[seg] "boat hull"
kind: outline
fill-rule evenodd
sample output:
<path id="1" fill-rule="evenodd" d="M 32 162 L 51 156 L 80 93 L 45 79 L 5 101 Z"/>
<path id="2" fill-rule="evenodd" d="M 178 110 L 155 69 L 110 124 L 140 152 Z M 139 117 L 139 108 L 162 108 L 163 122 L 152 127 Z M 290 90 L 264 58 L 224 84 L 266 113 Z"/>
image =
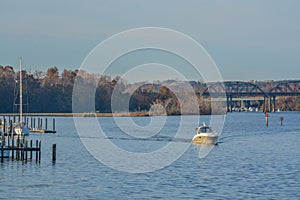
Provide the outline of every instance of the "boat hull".
<path id="1" fill-rule="evenodd" d="M 26 123 L 14 123 L 13 126 L 13 131 L 14 135 L 23 135 L 28 136 L 29 134 L 29 128 L 24 124 Z"/>
<path id="2" fill-rule="evenodd" d="M 217 142 L 218 136 L 207 136 L 195 135 L 192 141 L 195 144 L 208 144 L 215 145 Z"/>

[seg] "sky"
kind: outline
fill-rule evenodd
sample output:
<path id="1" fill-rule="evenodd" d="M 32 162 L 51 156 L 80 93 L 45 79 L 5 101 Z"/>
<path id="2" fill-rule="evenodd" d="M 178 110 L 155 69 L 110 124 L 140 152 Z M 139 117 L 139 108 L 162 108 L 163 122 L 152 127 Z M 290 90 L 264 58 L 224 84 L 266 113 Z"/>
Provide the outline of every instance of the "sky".
<path id="1" fill-rule="evenodd" d="M 235 0 L 209 0 L 205 1 L 199 0 L 182 1 L 178 0 L 167 0 L 163 1 L 155 0 L 148 1 L 134 0 L 114 0 L 106 1 L 91 0 L 85 1 L 75 0 L 48 1 L 44 0 L 0 0 L 0 66 L 12 65 L 17 69 L 19 56 L 23 58 L 24 67 L 29 70 L 46 70 L 50 67 L 57 66 L 60 70 L 67 69 L 78 69 L 89 54 L 97 45 L 114 35 L 130 29 L 146 27 L 159 27 L 176 30 L 192 38 L 204 47 L 217 66 L 224 80 L 275 80 L 300 79 L 300 11 L 300 0 L 253 0 L 249 1 Z M 147 79 L 147 75 L 151 74 L 150 66 L 147 62 L 161 63 L 153 66 L 153 75 L 166 73 L 166 77 L 179 78 L 165 70 L 157 73 L 159 66 L 173 65 L 175 58 L 166 54 L 163 58 L 156 54 L 146 52 L 143 56 L 139 55 L 114 61 L 114 64 L 119 63 L 115 68 L 114 74 L 125 73 L 120 68 L 127 66 L 136 67 L 137 63 L 147 68 L 144 72 L 134 73 L 141 79 Z M 194 74 L 192 69 L 180 61 L 182 65 L 178 73 Z M 188 75 L 188 79 L 201 79 L 197 76 Z M 148 60 L 152 56 L 157 58 Z"/>

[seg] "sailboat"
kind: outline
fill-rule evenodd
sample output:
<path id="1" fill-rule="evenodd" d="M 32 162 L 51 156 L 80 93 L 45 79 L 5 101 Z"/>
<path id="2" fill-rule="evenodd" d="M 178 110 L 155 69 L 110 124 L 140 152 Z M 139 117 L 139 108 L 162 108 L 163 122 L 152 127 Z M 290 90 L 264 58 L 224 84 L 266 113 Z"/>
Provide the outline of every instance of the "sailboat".
<path id="1" fill-rule="evenodd" d="M 26 124 L 25 122 L 22 122 L 23 114 L 23 105 L 22 98 L 23 100 L 22 89 L 22 59 L 21 57 L 19 62 L 20 68 L 20 72 L 19 79 L 20 83 L 19 92 L 19 99 L 20 103 L 19 110 L 19 121 L 17 122 L 12 124 L 12 131 L 13 135 L 25 136 L 29 135 L 29 129 Z"/>

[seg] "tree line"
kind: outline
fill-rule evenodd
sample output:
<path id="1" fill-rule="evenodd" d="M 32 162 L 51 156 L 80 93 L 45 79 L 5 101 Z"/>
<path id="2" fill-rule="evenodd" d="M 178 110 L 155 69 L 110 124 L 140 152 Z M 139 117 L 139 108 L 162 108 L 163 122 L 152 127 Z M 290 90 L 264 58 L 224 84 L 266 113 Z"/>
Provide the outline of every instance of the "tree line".
<path id="1" fill-rule="evenodd" d="M 91 84 L 91 88 L 96 81 L 95 102 L 95 107 L 90 110 L 82 110 L 82 112 L 92 112 L 93 110 L 102 113 L 107 113 L 112 112 L 111 99 L 113 92 L 117 95 L 117 100 L 129 99 L 128 106 L 116 107 L 113 110 L 117 112 L 131 111 L 129 112 L 140 111 L 149 111 L 153 105 L 160 104 L 166 109 L 166 114 L 180 114 L 180 109 L 179 102 L 174 93 L 165 86 L 156 86 L 153 84 L 149 84 L 138 86 L 129 83 L 117 76 L 113 78 L 111 76 L 88 73 L 82 70 L 64 70 L 60 73 L 57 67 L 51 67 L 46 72 L 40 71 L 36 71 L 32 73 L 27 71 L 22 71 L 23 95 L 23 108 L 24 112 L 37 113 L 68 113 L 72 112 L 72 97 L 73 87 L 76 79 L 82 79 L 85 84 Z M 14 70 L 13 66 L 6 66 L 4 67 L 0 65 L 0 113 L 11 113 L 18 112 L 19 108 L 19 82 L 20 72 Z M 84 97 L 87 91 L 82 90 L 80 94 Z M 133 92 L 131 88 L 136 88 Z M 139 85 L 141 83 L 135 83 Z M 154 111 L 158 112 L 159 110 Z"/>
<path id="2" fill-rule="evenodd" d="M 81 80 L 89 88 L 95 87 L 95 104 L 91 110 L 83 109 L 82 112 L 91 112 L 96 111 L 101 113 L 120 112 L 124 112 L 128 111 L 133 112 L 147 112 L 149 111 L 156 115 L 199 114 L 207 114 L 211 113 L 212 104 L 216 104 L 216 102 L 211 102 L 209 99 L 199 96 L 192 98 L 193 94 L 184 85 L 186 84 L 171 80 L 154 83 L 129 83 L 118 76 L 114 77 L 90 73 L 82 70 L 64 70 L 60 73 L 57 67 L 51 67 L 46 72 L 40 71 L 30 72 L 26 71 L 22 71 L 23 83 L 23 108 L 24 112 L 37 113 L 68 113 L 72 112 L 72 96 L 75 80 Z M 12 66 L 6 66 L 4 67 L 0 65 L 0 113 L 9 113 L 18 112 L 19 106 L 19 71 L 15 71 Z M 283 98 L 279 98 L 277 102 L 277 107 L 286 110 L 300 110 L 300 101 L 299 97 L 287 97 Z M 200 91 L 205 89 L 206 85 L 200 82 L 193 82 L 192 87 L 193 91 Z M 212 105 L 216 108 L 220 108 L 216 112 L 227 112 L 223 109 L 227 106 L 221 105 Z M 273 83 L 259 82 L 260 86 L 264 88 L 271 87 Z M 88 94 L 84 88 L 81 92 L 83 97 Z M 112 102 L 116 101 L 112 109 Z M 173 93 L 176 89 L 177 94 Z"/>

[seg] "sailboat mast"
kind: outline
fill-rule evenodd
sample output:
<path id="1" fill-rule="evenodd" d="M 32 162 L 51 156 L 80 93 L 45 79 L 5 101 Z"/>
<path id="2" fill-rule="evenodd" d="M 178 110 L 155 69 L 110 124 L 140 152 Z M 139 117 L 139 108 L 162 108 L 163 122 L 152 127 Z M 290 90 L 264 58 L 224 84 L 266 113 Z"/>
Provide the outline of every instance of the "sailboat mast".
<path id="1" fill-rule="evenodd" d="M 19 62 L 20 66 L 20 81 L 19 79 L 20 83 L 20 88 L 19 95 L 20 101 L 19 99 L 20 103 L 20 106 L 19 115 L 20 113 L 19 118 L 19 122 L 22 123 L 22 104 L 23 106 L 22 99 L 22 58 L 20 58 L 20 64 Z"/>

